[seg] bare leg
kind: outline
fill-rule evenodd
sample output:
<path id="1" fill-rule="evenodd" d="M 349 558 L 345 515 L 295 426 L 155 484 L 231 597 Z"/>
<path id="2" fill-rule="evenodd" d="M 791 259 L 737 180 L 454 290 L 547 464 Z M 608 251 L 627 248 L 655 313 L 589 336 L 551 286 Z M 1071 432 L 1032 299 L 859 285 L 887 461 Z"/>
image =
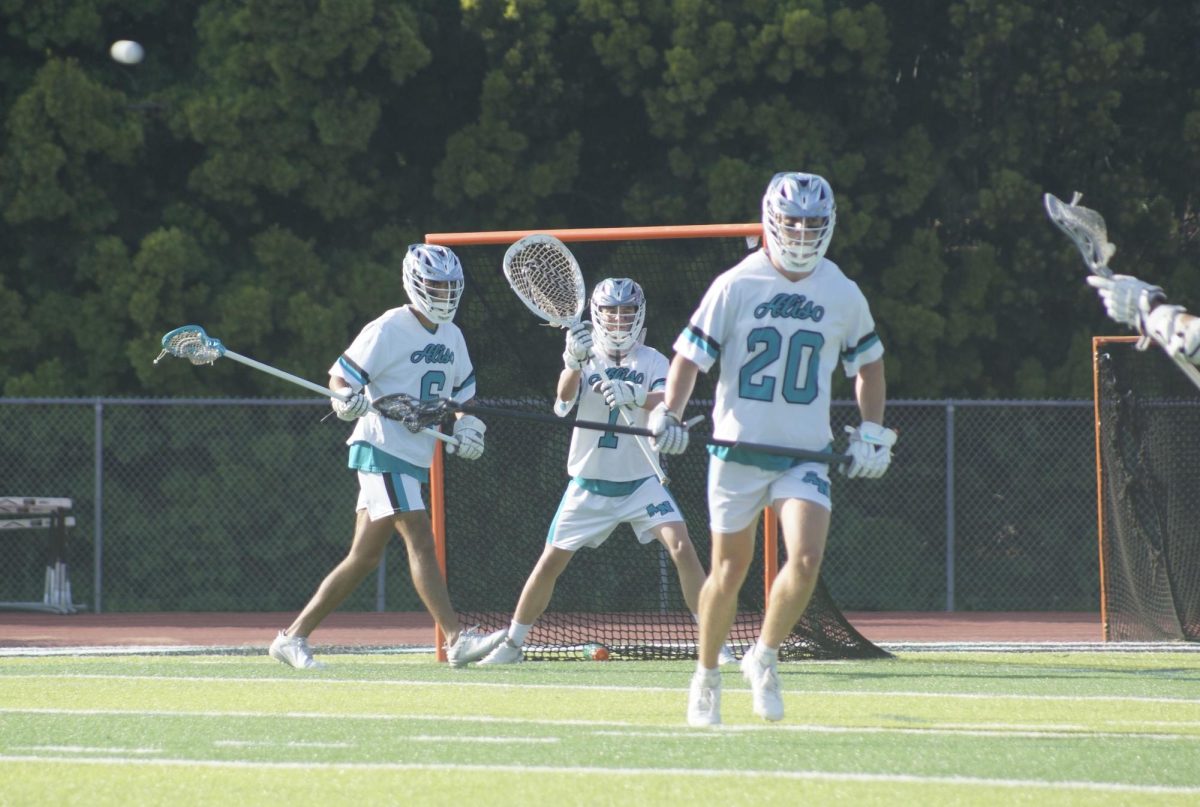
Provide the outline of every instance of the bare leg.
<path id="1" fill-rule="evenodd" d="M 286 631 L 287 635 L 306 637 L 359 586 L 364 579 L 378 567 L 385 548 L 392 535 L 393 529 L 390 520 L 370 521 L 364 509 L 357 513 L 354 537 L 348 554 L 324 579 L 311 599 Z"/>
<path id="2" fill-rule="evenodd" d="M 548 543 L 526 582 L 521 594 L 513 617 L 514 621 L 523 625 L 531 625 L 544 613 L 551 599 L 558 578 L 573 558 L 575 552 L 558 548 Z"/>
<path id="3" fill-rule="evenodd" d="M 787 499 L 773 503 L 778 513 L 788 558 L 779 571 L 771 590 L 764 617 L 760 640 L 769 647 L 776 648 L 788 637 L 807 606 L 814 591 L 823 557 L 830 523 L 830 511 L 814 502 L 796 499 Z"/>
<path id="4" fill-rule="evenodd" d="M 704 668 L 713 669 L 718 667 L 720 649 L 729 633 L 736 616 L 738 594 L 744 581 L 753 556 L 757 523 L 757 519 L 737 533 L 712 533 L 712 564 L 710 573 L 700 592 L 699 605 L 700 629 L 699 662 Z"/>
<path id="5" fill-rule="evenodd" d="M 654 527 L 652 532 L 657 540 L 666 548 L 677 570 L 682 594 L 689 610 L 695 614 L 699 613 L 700 590 L 705 580 L 705 574 L 684 522 L 675 522 Z"/>
<path id="6" fill-rule="evenodd" d="M 403 539 L 406 547 L 410 573 L 416 592 L 446 638 L 447 644 L 454 644 L 462 630 L 457 615 L 452 606 L 447 586 L 438 563 L 430 519 L 426 511 L 417 510 L 409 512 L 395 514 L 394 526 Z"/>

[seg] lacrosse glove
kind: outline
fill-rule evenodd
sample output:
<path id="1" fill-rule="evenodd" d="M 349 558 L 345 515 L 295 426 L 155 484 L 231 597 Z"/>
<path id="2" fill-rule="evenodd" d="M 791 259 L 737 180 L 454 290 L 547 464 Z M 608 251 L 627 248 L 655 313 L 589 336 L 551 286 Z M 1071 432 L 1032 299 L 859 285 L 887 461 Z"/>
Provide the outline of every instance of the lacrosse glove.
<path id="1" fill-rule="evenodd" d="M 485 448 L 484 435 L 486 431 L 486 425 L 477 417 L 470 415 L 464 415 L 455 421 L 453 435 L 458 441 L 457 445 L 448 443 L 446 447 L 447 453 L 456 454 L 463 459 L 472 460 L 478 459 L 483 453 Z"/>
<path id="2" fill-rule="evenodd" d="M 843 466 L 844 474 L 850 478 L 879 478 L 886 472 L 891 460 L 891 448 L 895 443 L 898 435 L 895 431 L 869 421 L 863 421 L 857 429 L 849 426 L 844 427 L 850 435 L 848 451 L 851 460 L 848 466 Z"/>
<path id="3" fill-rule="evenodd" d="M 332 408 L 339 419 L 346 421 L 354 421 L 371 411 L 371 405 L 367 398 L 360 392 L 355 392 L 346 399 L 334 398 L 331 401 Z"/>
<path id="4" fill-rule="evenodd" d="M 1132 276 L 1114 275 L 1109 278 L 1093 275 L 1087 278 L 1088 284 L 1097 289 L 1109 316 L 1118 323 L 1135 329 L 1142 334 L 1146 334 L 1146 324 L 1152 310 L 1166 299 L 1162 288 L 1148 284 Z"/>
<path id="5" fill-rule="evenodd" d="M 586 321 L 581 321 L 570 327 L 567 332 L 565 350 L 563 354 L 564 367 L 571 370 L 580 370 L 589 358 L 593 347 L 592 324 Z"/>
<path id="6" fill-rule="evenodd" d="M 647 426 L 654 434 L 650 439 L 650 444 L 653 449 L 663 454 L 681 454 L 686 450 L 689 440 L 688 430 L 684 427 L 677 416 L 667 408 L 665 402 L 659 404 L 650 414 Z"/>
<path id="7" fill-rule="evenodd" d="M 593 387 L 594 391 L 604 396 L 605 402 L 611 411 L 621 407 L 636 409 L 643 407 L 647 397 L 647 391 L 644 386 L 625 380 L 604 379 L 596 383 Z"/>

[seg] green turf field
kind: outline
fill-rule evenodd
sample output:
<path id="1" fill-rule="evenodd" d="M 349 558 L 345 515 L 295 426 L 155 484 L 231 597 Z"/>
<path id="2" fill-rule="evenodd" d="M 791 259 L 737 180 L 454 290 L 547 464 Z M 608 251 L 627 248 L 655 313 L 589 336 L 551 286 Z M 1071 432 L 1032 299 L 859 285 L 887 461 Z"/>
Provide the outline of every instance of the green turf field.
<path id="1" fill-rule="evenodd" d="M 325 655 L 325 670 L 299 672 L 260 656 L 0 657 L 0 805 L 356 804 L 855 804 L 1199 804 L 1200 800 L 1200 653 L 906 653 L 890 661 L 781 664 L 787 717 L 768 725 L 750 714 L 749 694 L 735 668 L 724 672 L 723 728 L 689 729 L 683 719 L 691 662 L 537 662 L 504 669 L 451 669 L 414 655 Z"/>

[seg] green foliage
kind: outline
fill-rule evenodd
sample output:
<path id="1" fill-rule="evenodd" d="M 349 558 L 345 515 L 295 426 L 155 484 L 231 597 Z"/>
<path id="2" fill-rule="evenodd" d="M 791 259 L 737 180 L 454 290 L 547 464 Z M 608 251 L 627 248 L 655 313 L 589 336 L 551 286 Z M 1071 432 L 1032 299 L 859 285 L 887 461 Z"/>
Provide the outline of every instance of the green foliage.
<path id="1" fill-rule="evenodd" d="M 1111 331 L 1068 243 L 1044 220 L 1039 194 L 1078 191 L 1107 217 L 1118 250 L 1115 267 L 1163 284 L 1175 301 L 1200 305 L 1200 235 L 1192 177 L 1200 173 L 1200 93 L 1194 88 L 1200 23 L 1189 3 L 1144 10 L 1116 0 L 1087 4 L 968 0 L 893 5 L 839 0 L 648 0 L 461 0 L 344 0 L 196 0 L 184 3 L 118 0 L 0 0 L 0 262 L 0 368 L 4 394 L 265 394 L 282 389 L 264 379 L 218 369 L 191 383 L 178 369 L 146 364 L 163 331 L 197 321 L 240 350 L 318 378 L 363 323 L 404 299 L 395 277 L 403 246 L 436 231 L 755 221 L 764 182 L 778 169 L 809 169 L 828 175 L 839 198 L 839 226 L 830 254 L 866 291 L 887 341 L 890 391 L 897 396 L 1087 396 L 1090 382 L 1079 364 L 1089 334 Z M 124 67 L 107 58 L 109 41 L 137 37 L 148 48 L 145 63 Z"/>

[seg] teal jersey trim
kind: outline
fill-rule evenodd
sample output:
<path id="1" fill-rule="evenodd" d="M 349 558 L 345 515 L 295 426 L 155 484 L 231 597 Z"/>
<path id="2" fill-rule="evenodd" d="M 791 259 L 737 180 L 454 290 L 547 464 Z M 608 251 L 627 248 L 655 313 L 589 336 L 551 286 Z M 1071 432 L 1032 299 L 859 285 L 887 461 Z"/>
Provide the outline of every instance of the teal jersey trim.
<path id="1" fill-rule="evenodd" d="M 625 482 L 617 482 L 576 477 L 571 481 L 588 492 L 607 497 L 620 497 L 627 496 L 633 493 L 646 481 L 652 477 Z"/>
<path id="2" fill-rule="evenodd" d="M 370 444 L 363 442 L 355 442 L 350 446 L 348 467 L 361 471 L 371 473 L 395 473 L 402 474 L 415 478 L 419 483 L 429 483 L 429 469 L 420 467 L 388 454 Z"/>
<path id="3" fill-rule="evenodd" d="M 742 448 L 732 448 L 725 446 L 716 446 L 710 445 L 706 448 L 710 454 L 724 461 L 753 466 L 770 471 L 783 471 L 809 461 L 797 458 L 755 451 Z M 828 452 L 832 451 L 832 444 L 828 444 L 824 450 Z"/>

